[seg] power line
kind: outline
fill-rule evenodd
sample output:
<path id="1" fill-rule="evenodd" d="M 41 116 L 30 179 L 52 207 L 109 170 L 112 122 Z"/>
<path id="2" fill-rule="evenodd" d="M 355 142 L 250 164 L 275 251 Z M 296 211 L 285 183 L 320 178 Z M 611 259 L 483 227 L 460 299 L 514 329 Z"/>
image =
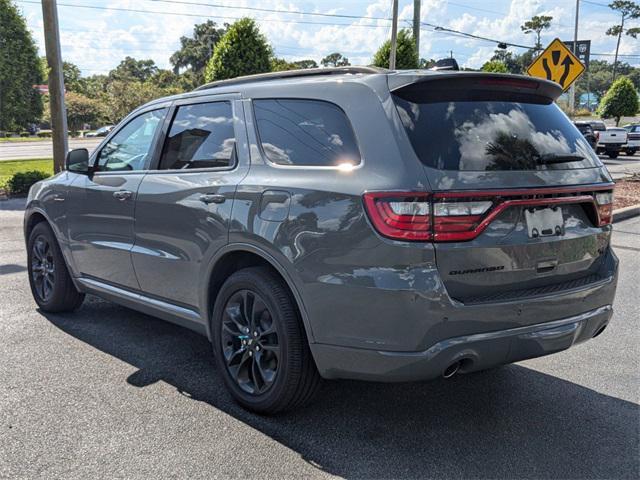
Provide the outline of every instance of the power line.
<path id="1" fill-rule="evenodd" d="M 239 20 L 243 17 L 237 17 L 176 12 L 171 12 L 151 10 L 119 7 L 106 7 L 91 5 L 70 4 L 64 3 L 58 3 L 58 6 L 65 7 L 79 8 L 109 11 L 117 11 L 148 14 L 155 14 L 171 16 L 181 16 L 203 18 L 225 19 L 232 20 Z M 340 26 L 362 28 L 388 28 L 388 25 L 356 24 L 325 22 L 313 22 L 301 20 L 262 19 L 259 19 L 260 22 L 287 23 L 298 24 L 317 25 Z M 17 3 L 35 4 L 39 5 L 41 2 L 34 0 L 16 0 Z"/>

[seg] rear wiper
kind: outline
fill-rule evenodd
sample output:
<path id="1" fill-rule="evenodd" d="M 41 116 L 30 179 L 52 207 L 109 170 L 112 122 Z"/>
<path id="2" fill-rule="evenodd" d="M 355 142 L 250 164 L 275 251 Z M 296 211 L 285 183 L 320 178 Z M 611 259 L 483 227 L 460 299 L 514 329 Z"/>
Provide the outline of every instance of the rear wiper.
<path id="1" fill-rule="evenodd" d="M 545 164 L 566 163 L 571 162 L 582 161 L 586 159 L 583 156 L 575 154 L 545 154 L 537 157 L 537 162 L 541 164 Z"/>

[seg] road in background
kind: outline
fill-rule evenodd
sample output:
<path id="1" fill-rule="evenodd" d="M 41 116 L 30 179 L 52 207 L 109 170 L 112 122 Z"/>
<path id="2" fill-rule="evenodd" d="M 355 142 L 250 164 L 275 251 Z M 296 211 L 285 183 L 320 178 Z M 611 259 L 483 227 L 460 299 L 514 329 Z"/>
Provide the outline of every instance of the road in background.
<path id="1" fill-rule="evenodd" d="M 29 142 L 0 142 L 0 161 L 5 160 L 14 160 L 36 158 L 53 158 L 53 153 L 52 140 L 48 140 Z M 91 153 L 95 148 L 104 138 L 77 138 L 75 139 L 69 139 L 69 149 L 86 148 Z"/>
<path id="2" fill-rule="evenodd" d="M 640 414 L 640 309 L 637 273 L 640 269 L 640 217 L 616 224 L 613 242 L 621 261 L 619 287 L 611 325 L 596 339 L 556 355 L 446 380 L 408 384 L 379 384 L 349 381 L 326 382 L 314 404 L 305 409 L 271 418 L 246 413 L 231 400 L 215 370 L 208 340 L 187 330 L 134 311 L 92 297 L 74 314 L 45 314 L 37 310 L 29 292 L 22 228 L 22 200 L 0 202 L 0 378 L 0 478 L 175 477 L 344 478 L 640 478 L 638 458 Z"/>

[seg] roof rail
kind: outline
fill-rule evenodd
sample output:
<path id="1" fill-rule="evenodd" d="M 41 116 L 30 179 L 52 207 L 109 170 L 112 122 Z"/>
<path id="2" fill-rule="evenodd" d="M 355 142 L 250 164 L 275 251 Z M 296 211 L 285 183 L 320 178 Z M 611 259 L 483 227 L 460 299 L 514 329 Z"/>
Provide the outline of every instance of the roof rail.
<path id="1" fill-rule="evenodd" d="M 198 91 L 220 87 L 237 85 L 249 83 L 300 77 L 328 75 L 355 74 L 365 74 L 388 73 L 389 70 L 377 67 L 361 66 L 347 66 L 345 67 L 317 68 L 292 70 L 266 73 L 243 76 L 230 79 L 211 82 L 198 87 L 193 91 Z"/>

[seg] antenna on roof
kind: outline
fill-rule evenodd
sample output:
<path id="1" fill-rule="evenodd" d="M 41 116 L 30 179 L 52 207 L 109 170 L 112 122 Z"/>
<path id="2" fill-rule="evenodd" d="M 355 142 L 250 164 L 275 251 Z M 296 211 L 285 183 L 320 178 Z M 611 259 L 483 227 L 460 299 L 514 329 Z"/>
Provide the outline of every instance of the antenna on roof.
<path id="1" fill-rule="evenodd" d="M 437 61 L 433 67 L 429 68 L 429 70 L 437 71 L 442 70 L 451 70 L 458 71 L 460 70 L 459 66 L 457 62 L 454 58 L 445 58 Z"/>

